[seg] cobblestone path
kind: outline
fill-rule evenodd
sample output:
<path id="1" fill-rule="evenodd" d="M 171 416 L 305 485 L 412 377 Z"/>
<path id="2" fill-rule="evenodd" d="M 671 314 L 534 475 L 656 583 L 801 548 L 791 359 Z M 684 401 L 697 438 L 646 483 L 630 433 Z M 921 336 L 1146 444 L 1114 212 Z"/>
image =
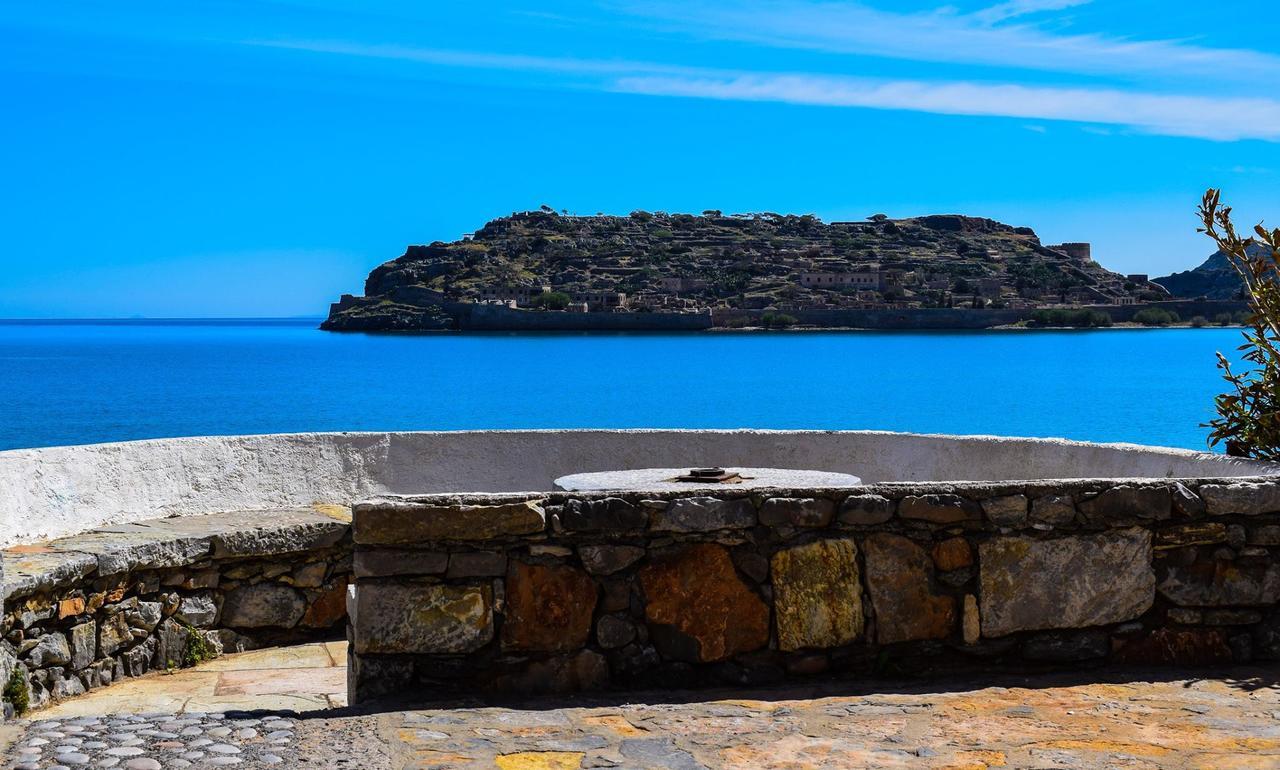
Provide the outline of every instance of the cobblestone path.
<path id="1" fill-rule="evenodd" d="M 1133 768 L 1156 770 L 1280 768 L 1280 669 L 1238 668 L 1198 678 L 1171 678 L 1168 672 L 1001 678 L 978 685 L 959 681 L 901 686 L 884 683 L 732 692 L 638 693 L 614 699 L 536 699 L 509 708 L 467 704 L 402 711 L 356 712 L 343 708 L 334 686 L 341 645 L 312 645 L 229 657 L 193 671 L 130 680 L 128 694 L 111 687 L 0 728 L 0 768 L 156 770 L 160 768 L 294 768 L 553 770 L 584 768 L 670 769 L 735 768 L 778 770 L 869 768 L 983 769 L 988 768 Z M 200 710 L 210 699 L 222 703 L 221 710 Z"/>

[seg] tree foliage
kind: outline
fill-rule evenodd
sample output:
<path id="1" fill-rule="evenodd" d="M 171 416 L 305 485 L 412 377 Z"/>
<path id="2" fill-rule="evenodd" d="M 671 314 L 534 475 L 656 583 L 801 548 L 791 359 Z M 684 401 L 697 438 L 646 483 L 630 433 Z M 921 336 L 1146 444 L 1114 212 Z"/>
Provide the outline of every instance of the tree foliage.
<path id="1" fill-rule="evenodd" d="M 1231 207 L 1221 205 L 1219 190 L 1210 189 L 1205 195 L 1199 210 L 1203 231 L 1214 241 L 1243 282 L 1250 313 L 1244 321 L 1243 342 L 1238 348 L 1245 365 L 1234 367 L 1223 353 L 1217 353 L 1218 367 L 1231 389 L 1215 399 L 1218 416 L 1206 425 L 1211 428 L 1210 445 L 1224 444 L 1229 455 L 1280 461 L 1280 281 L 1280 229 L 1267 229 L 1261 224 L 1254 226 L 1254 236 L 1242 236 L 1233 224 Z"/>

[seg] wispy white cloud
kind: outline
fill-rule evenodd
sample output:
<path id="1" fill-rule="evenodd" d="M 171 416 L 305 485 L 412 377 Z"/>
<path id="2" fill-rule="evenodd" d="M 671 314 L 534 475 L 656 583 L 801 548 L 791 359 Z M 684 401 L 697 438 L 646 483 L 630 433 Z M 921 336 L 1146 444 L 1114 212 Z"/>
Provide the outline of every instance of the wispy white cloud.
<path id="1" fill-rule="evenodd" d="M 619 9 L 636 17 L 659 21 L 671 29 L 703 38 L 739 41 L 774 47 L 798 48 L 928 62 L 942 62 L 1121 77 L 1207 76 L 1216 82 L 1274 83 L 1280 76 L 1280 56 L 1257 50 L 1207 47 L 1184 40 L 1146 40 L 1105 34 L 1072 34 L 1014 20 L 1030 14 L 1063 9 L 1083 4 L 1069 0 L 1013 0 L 970 13 L 959 13 L 948 6 L 925 12 L 906 13 L 882 10 L 859 2 L 823 0 L 619 0 Z"/>
<path id="2" fill-rule="evenodd" d="M 1067 9 L 1091 3 L 1093 0 L 1010 0 L 978 11 L 971 15 L 977 20 L 989 24 L 996 24 L 1010 19 L 1033 14 Z"/>
<path id="3" fill-rule="evenodd" d="M 939 114 L 1067 121 L 1090 124 L 1085 130 L 1099 130 L 1098 125 L 1127 127 L 1151 134 L 1221 140 L 1256 139 L 1280 142 L 1280 101 L 1272 98 L 1242 98 L 1136 92 L 1104 88 L 1037 86 L 1019 84 L 952 81 L 893 80 L 798 73 L 757 73 L 689 67 L 633 61 L 530 56 L 329 41 L 249 41 L 256 45 L 341 55 L 402 60 L 440 66 L 564 74 L 599 90 L 657 96 L 797 104 L 815 106 L 915 111 Z"/>

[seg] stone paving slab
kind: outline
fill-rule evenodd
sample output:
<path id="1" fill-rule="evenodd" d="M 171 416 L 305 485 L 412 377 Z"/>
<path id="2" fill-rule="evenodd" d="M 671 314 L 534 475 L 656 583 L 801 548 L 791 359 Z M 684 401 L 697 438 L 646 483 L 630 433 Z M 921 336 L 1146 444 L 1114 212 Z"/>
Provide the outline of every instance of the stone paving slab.
<path id="1" fill-rule="evenodd" d="M 337 642 L 229 655 L 212 667 L 143 677 L 73 699 L 30 716 L 30 721 L 0 726 L 0 768 L 39 767 L 155 769 L 158 765 L 128 761 L 152 759 L 164 768 L 265 767 L 354 767 L 363 770 L 550 770 L 614 767 L 629 770 L 919 768 L 930 770 L 983 770 L 987 768 L 1188 770 L 1280 768 L 1280 667 L 1235 668 L 1192 676 L 1187 672 L 1098 670 L 1084 674 L 905 683 L 883 682 L 841 683 L 743 691 L 633 693 L 616 696 L 526 700 L 502 706 L 476 702 L 352 711 L 333 690 L 344 674 L 345 644 Z M 213 754 L 201 740 L 225 743 L 239 753 Z M 83 753 L 89 764 L 67 764 L 58 758 Z M 268 734 L 289 732 L 289 743 L 271 744 Z M 105 753 L 112 748 L 139 749 L 143 752 Z M 185 760 L 182 754 L 199 751 L 205 755 Z"/>

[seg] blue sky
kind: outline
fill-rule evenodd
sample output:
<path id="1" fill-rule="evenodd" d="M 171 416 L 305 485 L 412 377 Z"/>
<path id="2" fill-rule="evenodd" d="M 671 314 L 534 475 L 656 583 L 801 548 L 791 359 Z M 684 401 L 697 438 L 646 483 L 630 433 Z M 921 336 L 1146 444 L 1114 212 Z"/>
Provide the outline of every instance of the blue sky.
<path id="1" fill-rule="evenodd" d="M 1130 0 L 1022 0 L 954 3 L 792 0 L 645 0 L 466 2 L 84 2 L 10 4 L 0 16 L 4 244 L 0 255 L 0 317 L 321 315 L 338 293 L 359 291 L 367 270 L 417 243 L 452 239 L 493 217 L 545 204 L 579 213 L 724 210 L 811 213 L 830 219 L 956 211 L 1034 227 L 1046 241 L 1093 240 L 1095 257 L 1114 270 L 1160 274 L 1197 265 L 1211 249 L 1194 230 L 1194 208 L 1204 187 L 1219 185 L 1244 220 L 1280 217 L 1280 57 L 1267 42 L 1280 36 L 1280 11 L 1269 3 Z"/>

